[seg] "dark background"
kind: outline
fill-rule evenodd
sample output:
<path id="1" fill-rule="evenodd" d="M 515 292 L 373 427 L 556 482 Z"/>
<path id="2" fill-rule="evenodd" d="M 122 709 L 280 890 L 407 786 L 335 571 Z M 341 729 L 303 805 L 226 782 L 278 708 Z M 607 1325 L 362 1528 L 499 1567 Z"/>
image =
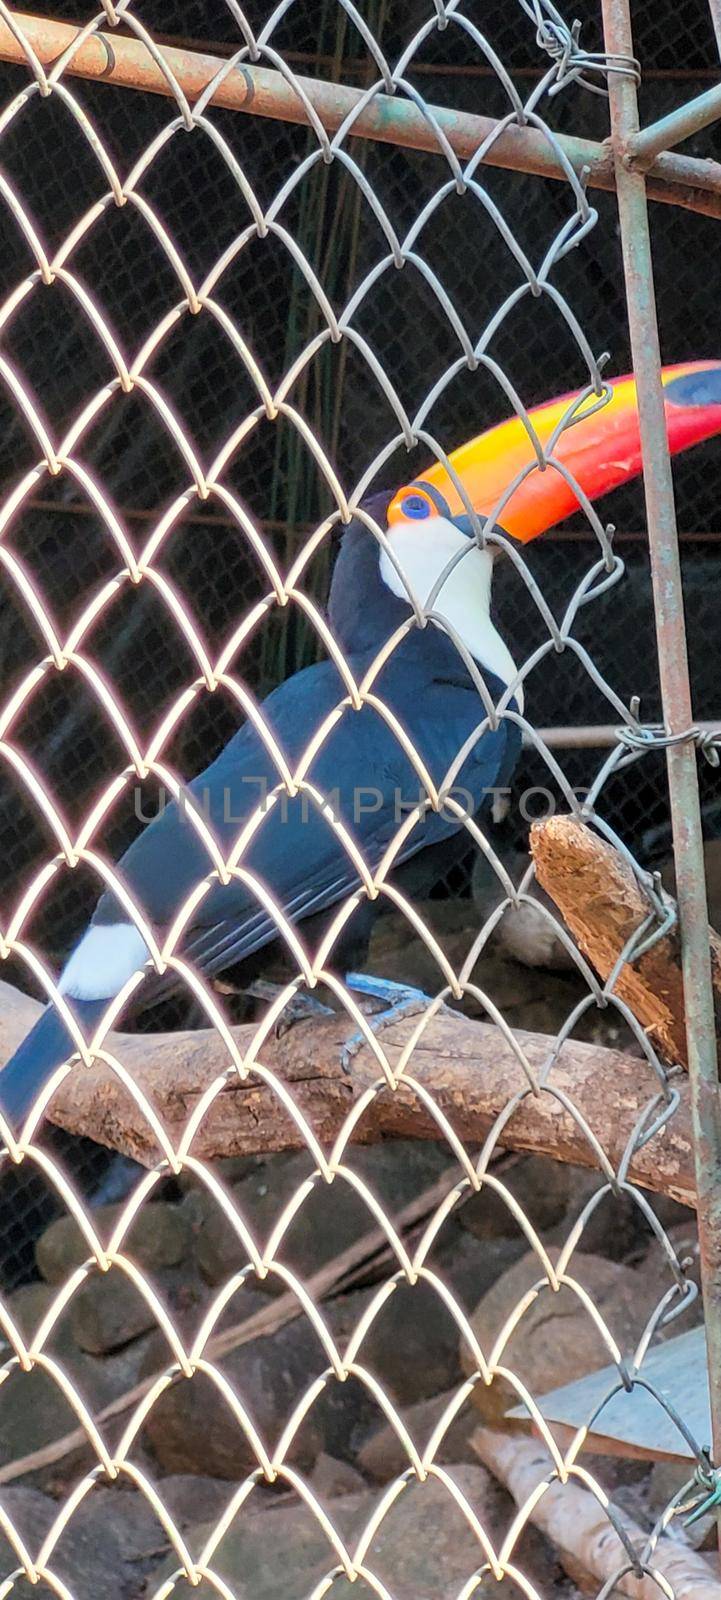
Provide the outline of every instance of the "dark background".
<path id="1" fill-rule="evenodd" d="M 116 548 L 77 484 L 65 476 L 43 477 L 7 542 L 32 573 L 62 631 L 120 564 Z M 601 514 L 615 522 L 628 579 L 581 615 L 575 630 L 609 684 L 626 699 L 638 693 L 645 719 L 658 718 L 660 708 L 642 495 L 637 484 L 605 501 Z M 2 138 L 0 164 L 26 202 L 50 253 L 108 184 L 59 96 L 31 99 Z M 126 757 L 78 672 L 53 673 L 16 722 L 13 736 L 75 823 Z M 3 347 L 36 396 L 55 440 L 114 369 L 68 289 L 38 285 L 14 314 Z M 142 395 L 116 396 L 83 441 L 80 456 L 118 509 L 136 549 L 188 478 L 188 470 Z M 93 631 L 90 652 L 108 676 L 142 739 L 197 669 L 150 583 L 126 590 Z M 248 208 L 209 138 L 178 133 L 142 180 L 141 191 L 162 217 L 196 283 L 249 219 Z M 178 524 L 158 563 L 185 596 L 213 654 L 268 585 L 242 534 L 220 505 L 194 501 Z M 143 218 L 132 207 L 109 207 L 71 261 L 100 304 L 126 354 L 138 350 L 149 330 L 180 297 L 178 283 Z M 652 215 L 659 314 L 665 360 L 721 356 L 718 222 L 657 204 Z M 148 368 L 206 462 L 257 398 L 228 339 L 208 315 L 182 317 Z M 696 716 L 721 717 L 717 640 L 720 441 L 678 461 L 677 484 Z M 253 241 L 222 280 L 217 296 L 241 329 L 270 383 L 276 383 L 322 322 L 289 252 L 271 238 Z M 260 424 L 225 478 L 264 529 L 283 569 L 331 502 L 295 429 L 282 422 Z M 385 248 L 381 232 L 344 167 L 316 165 L 282 215 L 338 310 Z M 396 424 L 367 366 L 346 342 L 324 347 L 291 398 L 323 440 L 346 487 L 356 481 Z M 449 325 L 419 273 L 408 268 L 383 274 L 356 320 L 411 411 L 458 352 Z M 718 79 L 718 58 L 704 0 L 635 0 L 636 49 L 643 66 L 642 115 L 650 121 Z M 423 236 L 423 250 L 476 338 L 519 275 L 481 209 L 451 196 Z M 592 192 L 599 225 L 552 275 L 575 311 L 595 352 L 609 350 L 611 375 L 630 367 L 614 197 Z M 529 405 L 587 381 L 582 358 L 550 303 L 526 298 L 501 328 L 491 350 Z M 295 4 L 272 38 L 298 72 L 364 84 L 374 76 L 362 41 L 335 2 Z M 498 80 L 466 33 L 453 25 L 430 37 L 414 63 L 411 80 L 429 101 L 495 115 L 508 109 Z M 316 141 L 310 130 L 213 109 L 211 115 L 266 205 Z M 67 78 L 123 173 L 175 112 L 168 99 Z M 353 140 L 351 149 L 402 235 L 444 176 L 439 158 Z M 537 726 L 615 721 L 615 713 L 572 655 L 547 657 L 528 684 L 527 713 Z M 52 844 L 45 824 L 8 767 L 0 784 L 0 846 L 3 862 L 2 923 Z M 485 168 L 483 182 L 536 262 L 572 207 L 567 186 Z M 667 812 L 663 756 L 652 754 L 611 779 L 599 807 L 641 856 L 649 852 L 648 829 L 664 827 Z M 292 610 L 268 618 L 236 659 L 234 671 L 259 694 L 312 655 L 315 645 L 300 615 Z M 236 26 L 222 0 L 162 0 L 137 12 L 154 36 L 228 54 L 239 44 Z M 594 540 L 580 519 L 530 549 L 529 560 L 557 617 L 596 556 Z M 432 415 L 435 434 L 449 449 L 508 410 L 493 379 L 479 371 L 455 378 Z M 97 888 L 83 873 L 62 871 L 34 921 L 29 935 L 52 959 L 61 960 L 92 905 Z M 220 693 L 200 696 L 169 752 L 188 777 L 206 765 L 237 726 L 237 708 Z M 530 88 L 541 62 L 532 24 L 515 5 L 467 5 L 523 91 Z M 0 661 L 6 696 L 40 654 L 38 632 L 9 580 L 0 574 Z M 431 12 L 430 0 L 369 0 L 362 10 L 392 60 Z M 5 389 L 0 394 L 0 478 L 3 500 L 37 457 L 37 447 Z M 607 102 L 571 87 L 541 110 L 558 129 L 601 139 L 608 133 Z M 546 633 L 520 582 L 504 582 L 499 609 L 516 658 L 526 657 Z M 6 220 L 0 277 L 2 298 L 33 268 L 29 250 L 13 220 Z M 136 827 L 128 804 L 113 813 L 101 839 L 115 856 Z M 607 752 L 561 754 L 570 781 L 588 784 Z M 400 484 L 428 461 L 424 451 L 393 457 L 378 483 Z M 0 100 L 8 102 L 29 80 L 23 69 L 0 65 Z M 541 759 L 526 755 L 516 788 L 550 781 Z M 600 49 L 598 5 L 584 0 L 584 43 Z M 84 5 L 55 2 L 36 9 L 83 23 L 91 13 Z M 328 560 L 322 552 L 306 576 L 309 588 L 324 595 Z M 714 136 L 707 130 L 684 148 L 696 155 L 711 154 Z M 709 804 L 719 786 L 708 768 L 701 778 Z M 268 10 L 256 5 L 250 19 L 259 25 Z"/>

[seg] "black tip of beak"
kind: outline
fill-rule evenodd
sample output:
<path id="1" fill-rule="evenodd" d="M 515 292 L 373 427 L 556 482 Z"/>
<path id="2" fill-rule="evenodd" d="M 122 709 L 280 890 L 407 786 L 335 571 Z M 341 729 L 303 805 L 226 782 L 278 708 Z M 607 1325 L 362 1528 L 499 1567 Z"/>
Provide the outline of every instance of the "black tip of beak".
<path id="1" fill-rule="evenodd" d="M 664 398 L 667 402 L 686 407 L 706 407 L 712 405 L 721 405 L 721 365 L 716 367 L 686 374 L 673 379 L 664 386 Z"/>

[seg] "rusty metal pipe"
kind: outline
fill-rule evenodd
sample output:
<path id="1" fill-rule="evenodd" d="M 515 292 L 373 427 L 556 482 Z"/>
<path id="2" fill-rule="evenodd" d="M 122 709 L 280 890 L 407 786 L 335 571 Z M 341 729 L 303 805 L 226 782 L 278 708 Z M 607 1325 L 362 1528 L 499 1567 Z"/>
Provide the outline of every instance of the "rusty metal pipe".
<path id="1" fill-rule="evenodd" d="M 662 699 L 668 733 L 683 733 L 693 722 L 673 485 L 665 419 L 645 178 L 625 165 L 624 153 L 638 129 L 638 106 L 635 80 L 612 75 L 609 84 L 612 128 L 629 325 L 636 376 Z M 721 1463 L 721 1110 L 708 937 L 708 924 L 696 749 L 686 740 L 666 750 L 681 941 L 701 1263 L 715 1460 Z M 602 0 L 606 51 L 632 56 L 633 42 L 629 0 Z"/>
<path id="2" fill-rule="evenodd" d="M 552 144 L 534 127 L 508 126 L 500 133 L 495 119 L 432 105 L 428 110 L 458 156 L 467 159 L 490 137 L 485 164 L 567 182 L 567 174 L 553 143 L 591 187 L 613 191 L 616 184 L 612 154 L 608 144 L 554 133 Z M 105 29 L 86 38 L 64 68 L 64 73 L 172 98 L 174 90 L 142 40 Z M 307 125 L 308 109 L 293 84 L 278 71 L 246 63 L 225 74 L 213 94 L 214 106 Z M 721 218 L 721 164 L 665 154 L 650 170 L 648 192 L 651 199 Z M 360 111 L 350 130 L 353 135 L 438 154 L 439 144 L 431 122 L 409 98 L 378 94 Z M 327 131 L 335 133 L 363 97 L 363 89 L 299 76 L 295 80 Z M 43 66 L 49 66 L 71 46 L 79 31 L 75 25 L 14 11 L 13 21 Z M 192 104 L 227 63 L 222 57 L 164 45 L 162 56 L 188 101 Z M 0 60 L 27 65 L 28 54 L 5 19 L 0 17 Z"/>
<path id="3" fill-rule="evenodd" d="M 549 749 L 601 749 L 614 747 L 618 742 L 618 724 L 606 724 L 571 726 L 556 726 L 536 729 L 537 735 Z M 721 737 L 721 721 L 707 720 L 697 721 L 694 725 L 701 733 Z M 523 742 L 530 748 L 535 748 L 534 740 L 527 734 Z"/>
<path id="4" fill-rule="evenodd" d="M 671 148 L 721 118 L 721 83 L 684 104 L 631 137 L 626 145 L 626 153 L 635 166 L 650 165 L 658 154 Z"/>

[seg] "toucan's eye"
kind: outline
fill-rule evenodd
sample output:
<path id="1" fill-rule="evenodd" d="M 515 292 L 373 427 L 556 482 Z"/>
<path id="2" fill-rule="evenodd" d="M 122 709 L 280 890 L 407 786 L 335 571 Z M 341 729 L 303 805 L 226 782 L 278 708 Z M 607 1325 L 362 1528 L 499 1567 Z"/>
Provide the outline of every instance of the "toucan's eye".
<path id="1" fill-rule="evenodd" d="M 417 494 L 410 494 L 405 496 L 401 502 L 401 512 L 410 519 L 427 519 L 431 513 L 431 508 L 429 502 L 424 496 Z"/>

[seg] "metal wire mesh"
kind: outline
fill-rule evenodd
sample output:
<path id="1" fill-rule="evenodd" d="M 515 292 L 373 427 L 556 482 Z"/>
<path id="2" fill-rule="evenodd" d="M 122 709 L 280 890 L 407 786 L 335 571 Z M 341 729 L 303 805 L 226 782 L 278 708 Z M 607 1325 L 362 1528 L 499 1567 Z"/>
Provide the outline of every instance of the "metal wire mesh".
<path id="1" fill-rule="evenodd" d="M 678 465 L 678 500 L 689 595 L 693 609 L 692 668 L 698 716 L 712 720 L 720 714 L 714 666 L 715 618 L 707 574 L 718 513 L 714 491 L 721 451 L 713 440 Z M 234 182 L 208 141 L 169 142 L 157 169 L 163 208 L 191 274 L 203 274 L 214 242 L 220 249 L 232 236 Z M 713 219 L 687 217 L 689 250 L 677 252 L 674 209 L 663 207 L 654 218 L 659 308 L 665 348 L 680 356 L 713 347 L 717 320 L 715 285 L 697 266 L 716 246 Z M 74 214 L 78 183 L 94 193 L 96 168 L 83 137 L 71 136 L 66 117 L 51 101 L 4 140 L 28 201 L 58 239 Z M 220 508 L 191 507 L 167 557 L 192 577 L 197 613 L 212 636 L 229 631 L 238 594 L 249 608 L 259 595 L 257 573 Z M 242 488 L 270 537 L 289 560 L 326 504 L 312 460 L 283 428 L 247 449 Z M 89 337 L 80 309 L 65 295 L 62 328 L 51 328 L 55 360 L 47 367 L 50 306 L 29 305 L 8 330 L 8 348 L 52 413 L 78 408 L 90 371 L 99 387 L 105 376 L 103 348 Z M 287 368 L 319 316 L 291 274 L 285 253 L 266 241 L 261 272 L 254 252 L 237 264 L 231 309 L 246 320 L 259 359 L 272 374 Z M 88 242 L 92 279 L 112 321 L 138 346 L 170 287 L 146 245 L 141 220 L 107 214 Z M 643 537 L 627 544 L 624 535 L 643 530 L 642 493 L 633 485 L 616 492 L 607 506 L 638 596 L 633 629 L 611 617 L 607 641 L 594 642 L 604 675 L 642 695 L 645 716 L 659 716 L 651 595 Z M 330 170 L 298 210 L 303 247 L 329 287 L 342 295 L 374 257 L 377 240 L 365 221 L 360 191 L 347 172 Z M 191 404 L 198 449 L 212 448 L 219 415 L 234 415 L 239 405 L 237 363 L 230 344 L 200 321 L 165 345 L 158 370 L 169 399 Z M 656 7 L 638 8 L 644 103 L 648 120 L 702 87 L 713 54 L 708 16 L 695 4 L 663 23 Z M 599 194 L 593 262 L 572 251 L 556 269 L 594 349 L 611 346 L 617 371 L 629 366 L 613 197 Z M 73 488 L 60 481 L 34 496 L 23 523 L 57 607 L 74 605 L 74 568 L 108 572 L 106 550 Z M 130 529 L 146 526 L 161 485 L 169 494 L 176 466 L 166 433 L 158 430 L 151 451 L 130 407 L 102 423 L 117 503 Z M 309 414 L 324 425 L 342 475 L 358 471 L 357 434 L 362 428 L 370 451 L 383 436 L 371 381 L 359 363 L 347 388 L 329 379 L 322 355 L 303 380 Z M 388 342 L 387 356 L 404 390 L 419 396 L 428 385 L 429 348 L 446 344 L 442 313 L 419 281 L 417 316 L 400 318 L 403 279 L 376 286 L 377 315 L 403 332 Z M 568 377 L 564 350 L 550 341 L 530 302 L 521 302 L 496 336 L 499 359 L 531 404 L 563 389 Z M 487 272 L 501 288 L 515 281 L 507 253 L 488 243 L 483 263 L 464 256 L 464 207 L 447 206 L 431 250 L 441 279 L 471 319 L 484 316 Z M 427 100 L 473 110 L 481 85 L 485 109 L 503 110 L 492 68 L 480 60 L 467 34 L 429 44 L 416 69 Z M 285 23 L 284 55 L 298 70 L 328 77 L 339 63 L 343 82 L 361 83 L 369 70 L 351 30 L 330 8 L 320 18 L 293 10 Z M 152 683 L 171 693 L 182 672 L 176 655 L 154 636 L 151 596 L 124 629 L 123 686 L 130 712 L 142 719 L 153 717 Z M 419 197 L 433 182 L 434 159 L 412 151 L 370 146 L 358 155 L 401 231 L 411 225 Z M 90 82 L 81 91 L 90 116 L 100 116 L 110 147 L 132 157 L 163 124 L 163 102 Z M 51 716 L 56 760 L 82 804 L 87 772 L 108 763 L 103 724 L 58 694 Z M 299 620 L 250 642 L 244 670 L 258 693 L 318 653 L 314 634 Z M 606 796 L 607 814 L 644 860 L 643 833 L 667 814 L 662 761 L 642 787 L 620 777 Z M 250 176 L 277 190 L 291 165 L 312 148 L 312 133 L 283 124 L 259 121 L 242 159 Z M 584 518 L 565 529 L 563 546 L 545 541 L 531 556 L 550 604 L 560 610 L 589 560 Z M 539 724 L 584 726 L 598 719 L 599 706 L 585 676 L 563 682 L 555 672 L 540 686 Z M 163 10 L 163 36 L 202 39 L 205 46 L 231 51 L 235 24 L 221 5 L 210 15 L 186 7 Z M 40 847 L 34 819 L 12 795 L 1 814 L 6 872 L 18 882 Z M 494 19 L 494 45 L 521 82 L 545 69 L 531 27 L 517 26 L 514 9 Z M 93 902 L 71 882 L 42 935 L 59 956 L 83 926 Z M 186 759 L 197 770 L 226 742 L 231 722 L 213 701 Z M 31 458 L 29 442 L 14 406 L 4 403 L 0 472 Z M 458 382 L 441 397 L 439 416 L 451 439 L 464 433 L 466 397 Z M 514 228 L 528 234 L 537 188 L 535 178 L 513 177 Z M 2 272 L 8 292 L 24 270 L 22 234 L 8 231 Z M 31 657 L 32 643 L 8 619 L 2 647 L 8 670 Z M 515 631 L 534 627 L 534 610 L 514 588 L 502 603 Z M 584 130 L 604 138 L 604 107 L 585 97 Z M 573 96 L 554 101 L 554 125 L 568 131 L 577 115 Z M 48 760 L 48 725 L 40 712 L 29 735 Z M 391 53 L 408 36 L 391 9 L 386 19 Z M 599 19 L 591 7 L 583 25 L 591 48 L 599 47 Z M 196 517 L 204 517 L 215 560 L 204 562 Z M 489 192 L 504 196 L 510 179 L 497 171 L 486 176 Z M 590 782 L 593 758 L 574 756 L 578 784 Z M 548 184 L 545 203 L 560 221 L 564 195 Z M 232 141 L 234 113 L 215 110 L 215 121 Z M 708 131 L 695 139 L 694 153 L 710 151 Z M 4 66 L 9 98 L 20 72 Z M 472 406 L 494 409 L 490 388 Z M 60 17 L 74 15 L 71 6 L 47 8 Z M 319 568 L 315 584 L 321 597 L 326 574 Z M 704 793 L 711 802 L 711 779 L 704 774 Z"/>
<path id="2" fill-rule="evenodd" d="M 692 669 L 699 717 L 719 716 L 713 657 L 715 614 L 706 571 L 714 553 L 690 534 L 715 530 L 718 441 L 679 463 L 678 494 L 689 595 L 694 614 Z M 205 270 L 209 241 L 226 243 L 233 211 L 233 181 L 206 140 L 197 152 L 172 140 L 163 152 L 160 199 L 193 274 Z M 199 617 L 212 636 L 229 630 L 236 595 L 252 606 L 259 593 L 256 572 L 220 509 L 192 507 L 168 554 L 191 578 Z M 7 158 L 21 176 L 22 190 L 57 238 L 73 213 L 78 184 L 94 184 L 94 171 L 84 140 L 70 137 L 66 118 L 48 102 L 41 117 L 26 118 L 13 150 L 13 127 L 6 134 Z M 282 429 L 247 450 L 242 489 L 274 542 L 291 556 L 321 510 L 320 483 L 308 455 Z M 655 221 L 662 326 L 668 351 L 681 355 L 712 346 L 717 314 L 714 283 L 701 281 L 694 262 L 713 249 L 713 220 L 687 218 L 691 248 L 678 259 L 673 211 L 663 207 Z M 54 366 L 44 360 L 49 335 L 40 305 L 15 318 L 7 345 L 52 415 L 81 405 L 83 376 L 93 371 L 99 387 L 106 371 L 101 345 L 89 337 L 82 311 L 65 295 L 62 328 L 53 327 Z M 169 289 L 144 245 L 141 221 L 109 213 L 88 244 L 94 281 L 111 321 L 141 345 L 148 319 Z M 107 550 L 72 486 L 60 481 L 36 494 L 23 524 L 57 607 L 74 604 L 74 569 L 107 571 Z M 213 447 L 218 414 L 236 414 L 239 383 L 232 346 L 198 322 L 169 344 L 159 372 L 169 398 L 190 398 L 198 449 Z M 232 284 L 239 312 L 251 305 L 251 331 L 259 359 L 273 372 L 290 363 L 315 312 L 290 275 L 284 252 L 268 246 L 260 272 L 251 253 Z M 572 252 L 558 270 L 594 347 L 612 346 L 615 366 L 629 365 L 611 197 L 597 195 L 603 226 L 596 230 L 593 263 Z M 363 220 L 360 192 L 347 173 L 330 170 L 322 191 L 301 211 L 302 241 L 330 286 L 371 261 L 376 242 Z M 174 461 L 162 431 L 150 446 L 129 407 L 102 424 L 117 502 L 130 529 L 147 525 L 159 487 L 173 484 Z M 610 618 L 607 642 L 596 642 L 604 672 L 643 695 L 644 715 L 659 715 L 644 541 L 621 544 L 628 568 L 638 575 L 638 605 L 633 630 Z M 499 355 L 531 403 L 564 388 L 564 354 L 547 338 L 531 306 L 522 305 L 499 333 Z M 375 401 L 367 371 L 355 370 L 349 390 L 321 378 L 321 366 L 306 374 L 312 415 L 325 406 L 330 441 L 344 475 L 358 470 L 357 429 L 367 432 Z M 170 693 L 182 675 L 178 660 L 153 629 L 151 596 L 126 628 L 123 684 L 132 714 L 152 718 L 152 682 Z M 104 727 L 60 691 L 28 736 L 47 759 L 49 716 L 58 766 L 67 774 L 74 765 L 79 801 L 90 754 L 95 772 L 108 760 Z M 83 105 L 101 118 L 111 148 L 133 153 L 161 125 L 162 103 L 91 83 L 83 87 Z M 409 226 L 417 195 L 433 181 L 433 157 L 385 147 L 362 152 L 372 182 L 380 182 L 397 227 Z M 443 282 L 471 324 L 486 293 L 481 270 L 467 264 L 461 247 L 464 207 L 447 208 L 432 251 Z M 425 389 L 430 343 L 443 341 L 443 325 L 421 282 L 417 315 L 403 319 L 403 337 L 388 342 L 388 359 L 409 393 Z M 314 637 L 300 621 L 250 642 L 245 672 L 259 694 L 318 650 Z M 662 764 L 641 795 L 634 782 L 620 780 L 605 800 L 610 815 L 643 858 L 643 831 L 666 816 Z M 259 123 L 244 161 L 252 176 L 261 168 L 277 186 L 313 135 L 278 123 Z M 450 78 L 439 61 L 421 79 L 428 100 L 472 109 L 479 81 L 494 107 L 492 69 L 480 78 L 470 42 L 453 40 L 463 71 Z M 546 595 L 557 611 L 586 568 L 588 549 L 580 521 L 576 540 L 531 552 Z M 599 713 L 585 677 L 564 684 L 552 673 L 542 687 L 541 725 L 588 725 Z M 39 849 L 35 819 L 9 795 L 1 818 L 7 876 L 16 883 Z M 92 907 L 71 882 L 42 935 L 60 952 L 68 947 Z M 213 701 L 186 757 L 191 769 L 204 764 L 230 733 L 230 721 Z M 3 412 L 3 476 L 30 455 L 29 440 L 10 401 Z M 191 14 L 166 17 L 166 29 L 233 45 L 226 15 L 204 22 Z M 528 37 L 504 18 L 497 41 L 509 65 L 539 71 Z M 645 53 L 647 116 L 665 110 L 688 87 L 686 78 L 650 77 Z M 615 493 L 607 513 L 621 531 L 643 529 L 641 498 L 633 486 Z M 32 646 L 8 607 L 2 657 L 9 670 L 32 655 Z M 449 439 L 464 427 L 465 402 L 458 383 L 441 400 Z M 3 270 L 8 291 L 24 269 L 22 236 L 8 232 Z M 378 314 L 397 326 L 403 279 L 377 287 Z M 306 67 L 316 34 L 299 17 L 288 58 Z M 534 178 L 512 179 L 519 228 L 534 206 Z M 506 598 L 515 630 L 535 626 L 523 593 Z M 328 72 L 334 20 L 332 10 L 312 59 Z M 363 63 L 345 39 L 344 79 L 357 83 Z M 498 284 L 513 282 L 503 257 L 494 251 L 488 265 Z M 603 110 L 587 101 L 588 132 L 603 135 Z M 225 541 L 224 559 L 207 565 L 202 541 Z M 570 124 L 575 106 L 561 98 L 554 110 L 560 127 Z M 563 197 L 548 185 L 547 204 L 560 219 Z M 232 136 L 233 114 L 216 111 L 216 122 Z M 491 173 L 491 191 L 505 194 L 506 174 Z M 589 757 L 578 757 L 579 782 L 588 782 Z M 9 95 L 18 70 L 5 67 Z"/>
<path id="3" fill-rule="evenodd" d="M 328 655 L 339 668 L 338 706 L 345 716 L 372 697 L 399 639 L 386 640 L 358 683 L 322 612 L 333 532 L 359 513 L 370 490 L 407 481 L 477 425 L 575 386 L 603 395 L 599 352 L 612 342 L 614 371 L 628 364 L 618 327 L 618 270 L 610 201 L 592 202 L 573 172 L 538 199 L 538 181 L 458 161 L 444 137 L 429 155 L 353 140 L 351 119 L 332 138 L 321 125 L 262 124 L 214 106 L 212 89 L 190 106 L 174 77 L 166 99 L 73 80 L 72 52 L 46 71 L 28 45 L 26 67 L 4 68 L 3 196 L 12 227 L 3 262 L 3 708 L 4 953 L 11 978 L 60 1004 L 56 973 L 103 886 L 116 890 L 154 959 L 179 977 L 181 1020 L 217 1030 L 224 1063 L 177 1133 L 160 1123 L 150 1096 L 102 1031 L 89 1054 L 121 1082 L 161 1153 L 104 1238 L 77 1176 L 38 1129 L 41 1111 L 80 1059 L 56 1072 L 19 1144 L 9 1137 L 5 1174 L 42 1176 L 33 1204 L 75 1216 L 88 1251 L 27 1335 L 0 1300 L 8 1385 L 47 1375 L 85 1436 L 92 1462 L 61 1494 L 52 1526 L 38 1540 L 20 1534 L 0 1495 L 0 1522 L 16 1558 L 0 1597 L 23 1575 L 63 1596 L 74 1590 L 56 1562 L 78 1508 L 107 1483 L 134 1485 L 152 1511 L 178 1565 L 146 1590 L 160 1600 L 188 1584 L 229 1595 L 217 1552 L 266 1484 L 285 1485 L 327 1540 L 327 1561 L 311 1592 L 319 1597 L 357 1579 L 377 1596 L 397 1593 L 378 1555 L 385 1520 L 410 1484 L 441 1486 L 476 1542 L 458 1599 L 472 1596 L 488 1576 L 536 1596 L 519 1554 L 535 1498 L 530 1495 L 495 1545 L 472 1498 L 442 1462 L 442 1436 L 477 1388 L 503 1378 L 526 1406 L 552 1457 L 547 1483 L 580 1481 L 595 1495 L 626 1549 L 629 1569 L 670 1591 L 655 1562 L 663 1518 L 638 1550 L 598 1480 L 584 1465 L 582 1436 L 562 1452 L 505 1347 L 537 1298 L 566 1291 L 583 1305 L 624 1385 L 641 1378 L 648 1349 L 693 1301 L 695 1288 L 645 1194 L 628 1176 L 639 1150 L 662 1136 L 679 1097 L 649 1037 L 614 991 L 619 967 L 603 985 L 577 951 L 570 1012 L 540 1064 L 509 1025 L 483 976 L 482 955 L 503 910 L 523 905 L 530 882 L 506 871 L 501 833 L 456 811 L 466 854 L 437 878 L 441 897 L 461 899 L 480 853 L 495 870 L 493 909 L 449 955 L 430 898 L 415 906 L 394 887 L 393 870 L 412 828 L 444 801 L 457 773 L 435 788 L 407 730 L 395 734 L 422 781 L 423 796 L 377 853 L 361 860 L 330 810 L 325 823 L 342 839 L 356 878 L 317 949 L 276 902 L 270 912 L 295 968 L 241 1050 L 224 997 L 183 955 L 183 908 L 160 935 L 139 903 L 129 904 L 114 864 L 138 828 L 138 785 L 150 807 L 161 783 L 172 792 L 218 753 L 246 714 L 261 728 L 278 775 L 272 801 L 298 787 L 316 803 L 306 752 L 290 773 L 259 696 L 304 663 Z M 560 721 L 637 723 L 630 697 L 641 693 L 645 721 L 660 715 L 645 553 L 635 540 L 613 547 L 590 506 L 575 539 L 506 563 L 497 598 L 501 632 L 513 640 L 526 713 L 479 691 L 478 734 L 506 721 L 529 737 L 515 792 L 543 786 L 563 809 L 578 810 L 574 787 L 593 785 L 583 813 L 626 852 L 665 817 L 665 781 L 659 752 L 551 753 L 535 730 Z M 224 47 L 230 64 L 265 61 L 296 86 L 311 50 L 314 74 L 415 101 L 476 107 L 522 126 L 530 117 L 548 138 L 580 109 L 590 131 L 602 113 L 573 80 L 559 97 L 527 3 L 478 20 L 459 4 L 406 7 L 286 4 L 246 21 L 235 2 L 152 13 L 122 2 L 88 19 L 86 34 L 119 27 L 151 48 L 160 30 Z M 205 1378 L 221 1391 L 253 1460 L 201 1548 L 191 1549 L 141 1451 L 150 1417 L 169 1387 Z M 53 1344 L 81 1287 L 98 1272 L 125 1275 L 166 1337 L 162 1362 L 117 1429 L 94 1415 Z M 175 1197 L 187 1176 L 236 1233 L 244 1256 L 191 1333 L 126 1245 L 133 1221 L 159 1192 Z M 294 1462 L 297 1442 L 325 1396 L 352 1379 L 398 1433 L 405 1464 L 351 1535 Z M 265 1240 L 255 1237 L 197 1142 L 218 1098 L 234 1084 L 265 1085 L 284 1128 L 277 1140 L 308 1152 L 308 1174 L 278 1206 Z M 292 999 L 322 981 L 362 1037 L 373 1070 L 330 1143 L 313 1124 L 292 1084 L 263 1059 L 276 1022 Z M 237 1392 L 223 1371 L 222 1320 L 234 1297 L 273 1277 L 315 1335 L 313 1379 L 292 1396 L 280 1436 L 266 1439 L 254 1421 L 254 1394 Z M 513 1178 L 494 1166 L 514 1117 L 528 1098 L 548 1097 L 584 1132 L 599 1179 L 555 1258 L 515 1200 Z M 537 1278 L 483 1350 L 470 1323 L 471 1306 L 434 1265 L 433 1250 L 470 1194 L 492 1192 L 509 1210 L 538 1261 Z M 471 1373 L 456 1389 L 426 1448 L 412 1436 L 391 1382 L 365 1356 L 390 1295 L 404 1287 L 453 1320 Z M 359 1197 L 391 1258 L 358 1323 L 340 1340 L 324 1310 L 324 1288 L 285 1265 L 284 1243 L 294 1220 L 320 1190 L 330 1211 L 344 1185 Z M 378 897 L 431 972 L 431 997 L 402 1049 L 375 1032 L 334 966 L 334 947 L 350 910 Z M 448 1000 L 495 1026 L 519 1073 L 481 1148 L 463 1140 L 418 1062 L 424 1038 Z M 657 1304 L 635 1348 L 622 1348 L 573 1269 L 589 1223 L 602 1203 L 630 1202 L 664 1261 Z M 408 1243 L 390 1197 L 377 1198 L 354 1153 L 375 1105 L 405 1094 L 420 1098 L 449 1167 L 420 1234 Z M 599 1017 L 644 1058 L 648 1093 L 616 1163 L 557 1083 L 568 1041 L 595 1029 Z M 688 542 L 688 582 L 696 613 L 698 715 L 718 716 L 709 545 Z M 713 526 L 713 443 L 681 470 L 689 534 Z M 206 888 L 242 872 L 246 841 L 222 851 L 205 832 Z M 682 319 L 687 346 L 693 300 L 676 286 L 660 309 L 670 340 Z M 698 351 L 708 350 L 707 293 L 694 279 Z M 640 501 L 629 492 L 614 507 L 628 533 L 642 528 Z M 512 801 L 507 844 L 518 849 L 530 820 Z M 138 986 L 131 979 L 111 1008 L 116 1020 Z M 330 734 L 337 713 L 312 732 L 316 751 Z M 637 945 L 663 915 L 654 898 Z M 703 1469 L 709 1440 L 690 1440 Z M 22 1249 L 11 1275 L 28 1272 Z M 694 217 L 699 240 L 713 223 Z"/>

